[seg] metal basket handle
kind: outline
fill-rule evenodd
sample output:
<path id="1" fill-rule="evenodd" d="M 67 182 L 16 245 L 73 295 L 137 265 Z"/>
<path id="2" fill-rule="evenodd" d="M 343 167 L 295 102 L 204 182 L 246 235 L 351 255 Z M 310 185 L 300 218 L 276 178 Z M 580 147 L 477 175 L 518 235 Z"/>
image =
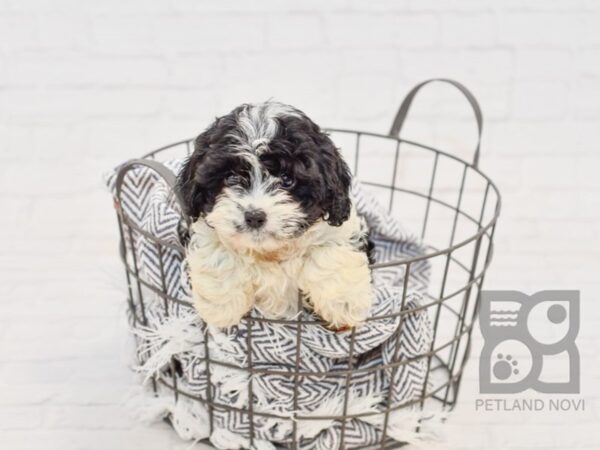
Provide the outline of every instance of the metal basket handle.
<path id="1" fill-rule="evenodd" d="M 433 82 L 441 82 L 449 84 L 457 89 L 462 93 L 469 103 L 474 113 L 478 129 L 477 142 L 473 159 L 473 166 L 477 168 L 479 159 L 483 120 L 481 109 L 475 97 L 465 86 L 458 82 L 450 79 L 439 78 L 427 80 L 415 86 L 406 96 L 401 104 L 390 129 L 389 135 L 395 137 L 399 136 L 411 105 L 415 96 L 424 86 Z"/>

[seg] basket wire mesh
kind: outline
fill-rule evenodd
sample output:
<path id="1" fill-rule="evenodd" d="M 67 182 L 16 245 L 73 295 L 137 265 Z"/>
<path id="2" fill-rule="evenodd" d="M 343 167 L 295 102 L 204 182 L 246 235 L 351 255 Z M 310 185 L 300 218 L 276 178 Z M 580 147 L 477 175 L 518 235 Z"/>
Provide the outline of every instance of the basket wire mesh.
<path id="1" fill-rule="evenodd" d="M 373 367 L 354 369 L 355 328 L 351 332 L 347 368 L 320 372 L 301 370 L 301 343 L 305 327 L 318 322 L 303 320 L 301 315 L 292 320 L 296 334 L 295 366 L 293 371 L 281 371 L 254 367 L 251 350 L 247 356 L 248 390 L 248 408 L 241 408 L 213 401 L 210 385 L 211 364 L 241 370 L 238 366 L 211 358 L 208 340 L 204 341 L 204 361 L 208 380 L 204 397 L 192 394 L 179 387 L 177 382 L 178 360 L 172 357 L 170 366 L 152 379 L 154 390 L 159 383 L 172 391 L 176 401 L 183 396 L 202 403 L 207 407 L 211 434 L 214 427 L 214 411 L 238 411 L 248 420 L 250 448 L 255 440 L 254 420 L 257 416 L 287 419 L 291 417 L 263 411 L 256 411 L 253 398 L 253 377 L 263 375 L 284 375 L 294 381 L 293 397 L 292 440 L 286 444 L 294 450 L 299 446 L 298 423 L 303 420 L 336 420 L 341 422 L 341 449 L 350 448 L 345 445 L 347 421 L 376 414 L 382 416 L 381 440 L 372 448 L 387 449 L 397 448 L 403 445 L 387 435 L 390 414 L 398 409 L 417 406 L 422 409 L 431 402 L 437 402 L 442 408 L 450 409 L 455 405 L 464 368 L 469 357 L 472 332 L 478 310 L 478 299 L 493 252 L 493 236 L 500 209 L 500 194 L 496 186 L 478 167 L 482 120 L 481 111 L 474 96 L 461 84 L 448 79 L 434 79 L 420 84 L 411 90 L 401 105 L 388 135 L 343 129 L 327 129 L 336 144 L 343 140 L 342 149 L 357 178 L 388 207 L 389 211 L 414 230 L 420 230 L 420 236 L 429 249 L 426 255 L 370 265 L 373 271 L 392 266 L 404 270 L 404 285 L 400 312 L 367 319 L 377 320 L 399 316 L 399 327 L 392 339 L 397 339 L 394 357 L 390 363 Z M 194 139 L 187 139 L 155 150 L 122 166 L 117 176 L 115 205 L 119 225 L 121 257 L 124 263 L 128 292 L 127 302 L 134 321 L 147 325 L 144 292 L 150 292 L 161 298 L 168 316 L 170 303 L 189 304 L 168 294 L 162 257 L 165 248 L 184 252 L 183 246 L 162 239 L 149 233 L 132 222 L 120 207 L 124 177 L 128 171 L 140 166 L 148 167 L 160 176 L 181 204 L 174 174 L 159 162 L 175 156 L 182 157 L 191 154 Z M 422 87 L 434 81 L 443 82 L 456 88 L 466 97 L 474 112 L 478 130 L 476 147 L 472 163 L 441 150 L 399 137 L 413 99 Z M 401 366 L 421 358 L 427 361 L 427 373 L 419 398 L 397 405 L 389 401 L 383 411 L 352 414 L 348 410 L 351 377 L 358 372 L 392 371 L 392 377 Z M 342 415 L 333 416 L 303 416 L 297 412 L 299 383 L 304 376 L 343 377 L 345 384 Z M 398 352 L 404 316 L 418 310 L 426 310 L 433 325 L 433 338 L 429 350 L 411 359 L 399 359 Z M 413 309 L 406 310 L 408 284 L 413 264 L 424 260 L 431 262 L 432 275 L 425 303 Z M 153 243 L 159 256 L 162 285 L 159 289 L 141 274 L 136 256 L 136 236 Z M 252 326 L 254 321 L 286 323 L 290 320 L 247 317 L 247 348 L 253 348 Z M 369 167 L 369 157 L 376 170 L 372 175 L 362 173 L 364 167 Z M 390 167 L 390 176 L 386 182 L 379 167 Z M 394 383 L 389 386 L 388 398 L 393 398 Z M 302 309 L 302 301 L 299 296 L 297 308 Z"/>

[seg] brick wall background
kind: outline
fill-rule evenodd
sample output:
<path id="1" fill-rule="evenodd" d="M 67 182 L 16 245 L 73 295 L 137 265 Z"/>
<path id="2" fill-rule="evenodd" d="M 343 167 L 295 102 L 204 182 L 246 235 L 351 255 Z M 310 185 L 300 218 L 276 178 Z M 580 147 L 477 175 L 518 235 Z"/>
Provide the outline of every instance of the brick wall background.
<path id="1" fill-rule="evenodd" d="M 123 315 L 122 275 L 117 253 L 117 231 L 110 198 L 101 185 L 100 173 L 120 162 L 152 148 L 198 133 L 210 119 L 240 103 L 274 98 L 300 107 L 321 124 L 385 132 L 402 97 L 415 82 L 438 76 L 455 78 L 470 87 L 480 101 L 486 118 L 480 166 L 501 186 L 504 208 L 497 234 L 497 249 L 486 287 L 530 291 L 553 288 L 581 289 L 583 318 L 578 342 L 582 358 L 582 396 L 586 401 L 585 413 L 476 413 L 478 334 L 457 410 L 448 426 L 447 449 L 599 449 L 600 367 L 595 349 L 600 345 L 599 267 L 600 251 L 600 153 L 597 140 L 600 117 L 600 2 L 592 0 L 382 0 L 358 1 L 142 0 L 0 0 L 0 338 L 0 448 L 11 449 L 189 448 L 164 426 L 145 427 L 131 419 L 123 400 L 135 381 L 127 367 L 130 361 Z M 438 86 L 419 96 L 405 135 L 469 157 L 474 140 L 474 126 L 464 100 L 450 90 Z"/>

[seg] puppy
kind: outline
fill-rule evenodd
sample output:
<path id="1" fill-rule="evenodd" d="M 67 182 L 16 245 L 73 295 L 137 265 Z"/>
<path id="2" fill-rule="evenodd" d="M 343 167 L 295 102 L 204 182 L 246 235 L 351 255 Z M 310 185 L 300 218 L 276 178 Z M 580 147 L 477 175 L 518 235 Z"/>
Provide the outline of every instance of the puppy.
<path id="1" fill-rule="evenodd" d="M 349 196 L 351 176 L 347 165 L 329 137 L 302 112 L 290 106 L 274 102 L 244 104 L 216 121 L 195 139 L 195 149 L 179 174 L 178 185 L 186 213 L 194 221 L 186 254 L 195 307 L 204 322 L 219 327 L 236 325 L 253 306 L 269 318 L 288 318 L 297 313 L 298 295 L 323 319 L 336 329 L 355 326 L 366 318 L 371 304 L 371 281 L 366 236 Z"/>

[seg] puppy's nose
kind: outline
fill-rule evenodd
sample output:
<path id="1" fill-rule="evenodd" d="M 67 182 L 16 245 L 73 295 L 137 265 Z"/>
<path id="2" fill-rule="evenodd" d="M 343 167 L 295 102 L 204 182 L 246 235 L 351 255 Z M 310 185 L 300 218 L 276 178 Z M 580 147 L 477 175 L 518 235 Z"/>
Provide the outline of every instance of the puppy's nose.
<path id="1" fill-rule="evenodd" d="M 245 221 L 247 226 L 252 229 L 259 229 L 265 224 L 266 220 L 266 214 L 263 210 L 259 209 L 254 209 L 245 212 L 244 215 Z"/>

